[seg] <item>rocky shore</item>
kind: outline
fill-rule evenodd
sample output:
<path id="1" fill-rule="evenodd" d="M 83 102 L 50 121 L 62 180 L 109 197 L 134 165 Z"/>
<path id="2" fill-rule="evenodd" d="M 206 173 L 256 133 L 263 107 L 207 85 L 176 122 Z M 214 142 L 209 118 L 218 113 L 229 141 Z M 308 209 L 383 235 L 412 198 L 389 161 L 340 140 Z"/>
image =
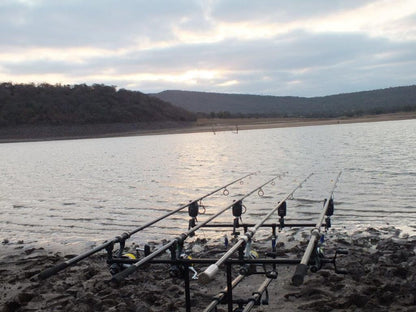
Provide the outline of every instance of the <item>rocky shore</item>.
<path id="1" fill-rule="evenodd" d="M 295 269 L 295 265 L 283 265 L 277 267 L 278 277 L 269 285 L 269 304 L 255 307 L 252 311 L 416 311 L 416 236 L 410 236 L 393 227 L 376 229 L 370 228 L 350 233 L 341 229 L 335 229 L 326 234 L 326 238 L 322 247 L 327 255 L 333 255 L 337 248 L 347 249 L 349 254 L 338 257 L 337 266 L 347 270 L 348 274 L 335 274 L 332 264 L 326 264 L 316 273 L 309 272 L 303 285 L 296 287 L 290 282 Z M 168 265 L 155 264 L 149 265 L 135 273 L 119 285 L 109 283 L 111 276 L 107 267 L 105 253 L 100 253 L 82 261 L 77 265 L 69 268 L 46 280 L 40 280 L 36 277 L 41 271 L 74 256 L 53 252 L 27 245 L 23 242 L 11 242 L 4 240 L 0 250 L 0 311 L 141 311 L 185 311 L 184 284 L 183 279 L 170 277 Z M 215 282 L 202 286 L 197 281 L 191 280 L 192 311 L 202 311 L 211 301 L 213 297 L 226 286 L 225 273 L 221 272 Z M 279 235 L 286 237 L 278 245 L 278 257 L 289 258 L 300 258 L 308 241 L 308 232 L 301 232 L 298 228 Z M 193 258 L 202 257 L 219 258 L 227 249 L 219 242 L 202 241 L 198 239 L 186 246 L 187 251 Z M 262 275 L 252 275 L 245 278 L 234 290 L 234 298 L 249 298 L 266 277 Z M 261 258 L 269 249 L 270 241 L 258 241 L 252 244 Z M 206 266 L 194 265 L 195 269 L 200 273 Z M 217 311 L 226 311 L 226 305 L 219 305 Z"/>

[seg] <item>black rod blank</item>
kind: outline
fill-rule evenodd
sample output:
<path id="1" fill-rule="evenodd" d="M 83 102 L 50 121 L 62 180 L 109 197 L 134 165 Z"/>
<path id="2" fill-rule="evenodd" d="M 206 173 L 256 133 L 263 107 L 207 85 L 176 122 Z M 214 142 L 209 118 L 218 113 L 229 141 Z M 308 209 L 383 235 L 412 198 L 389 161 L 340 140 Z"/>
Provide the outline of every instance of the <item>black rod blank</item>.
<path id="1" fill-rule="evenodd" d="M 157 218 L 137 228 L 130 232 L 124 233 L 120 236 L 115 237 L 96 247 L 91 250 L 79 255 L 74 257 L 51 268 L 45 270 L 41 272 L 38 276 L 41 280 L 48 278 L 53 275 L 66 268 L 77 263 L 82 260 L 100 251 L 110 247 L 115 244 L 124 241 L 129 238 L 134 234 L 145 229 L 158 222 L 184 209 L 193 203 L 197 202 L 210 196 L 224 189 L 224 190 L 229 186 L 238 182 L 250 176 L 255 174 L 254 172 L 246 175 L 233 181 L 210 192 L 198 198 L 193 200 L 188 203 Z"/>
<path id="2" fill-rule="evenodd" d="M 214 310 L 215 311 L 216 306 L 224 299 L 228 292 L 228 287 L 225 287 L 222 291 L 215 296 L 209 305 L 205 308 L 203 312 L 210 312 Z M 240 274 L 232 281 L 231 286 L 233 288 L 234 288 L 244 279 L 245 275 Z"/>
<path id="3" fill-rule="evenodd" d="M 242 311 L 243 312 L 249 312 L 260 300 L 263 294 L 267 289 L 267 288 L 274 279 L 270 277 L 265 279 L 256 292 L 254 292 L 252 297 Z M 276 276 L 277 276 L 276 272 L 275 275 Z"/>

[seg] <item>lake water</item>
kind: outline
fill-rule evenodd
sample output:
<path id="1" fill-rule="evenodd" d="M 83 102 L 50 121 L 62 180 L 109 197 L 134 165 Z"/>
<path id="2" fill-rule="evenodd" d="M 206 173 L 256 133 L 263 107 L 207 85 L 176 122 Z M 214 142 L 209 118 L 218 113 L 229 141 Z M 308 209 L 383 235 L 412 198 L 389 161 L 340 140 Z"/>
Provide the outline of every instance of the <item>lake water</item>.
<path id="1" fill-rule="evenodd" d="M 335 214 L 332 219 L 333 227 L 353 229 L 359 226 L 384 226 L 388 224 L 415 230 L 416 226 L 416 120 L 240 131 L 237 135 L 231 132 L 183 134 L 0 144 L 0 240 L 7 239 L 12 243 L 22 240 L 26 243 L 40 245 L 59 245 L 83 250 L 95 242 L 102 242 L 126 231 L 131 231 L 144 223 L 207 193 L 250 172 L 259 171 L 256 175 L 228 188 L 230 195 L 225 197 L 221 192 L 203 201 L 208 213 L 199 217 L 201 221 L 277 174 L 283 175 L 274 184 L 264 187 L 264 196 L 252 195 L 244 201 L 247 211 L 242 220 L 255 223 L 310 173 L 315 173 L 288 203 L 287 220 L 302 220 L 315 221 L 339 171 L 342 175 L 335 191 Z M 134 236 L 131 240 L 141 244 L 147 241 L 173 237 L 187 229 L 189 217 L 186 210 Z M 223 233 L 206 229 L 199 232 L 198 237 L 220 237 Z M 231 212 L 226 211 L 218 220 L 232 223 Z"/>

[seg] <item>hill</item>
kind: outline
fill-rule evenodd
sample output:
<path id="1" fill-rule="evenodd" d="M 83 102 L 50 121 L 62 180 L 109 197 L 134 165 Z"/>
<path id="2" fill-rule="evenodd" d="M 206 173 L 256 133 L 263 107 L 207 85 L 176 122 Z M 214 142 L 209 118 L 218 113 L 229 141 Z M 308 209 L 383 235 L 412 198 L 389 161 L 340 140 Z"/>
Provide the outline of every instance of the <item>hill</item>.
<path id="1" fill-rule="evenodd" d="M 366 114 L 373 114 L 390 113 L 402 111 L 416 111 L 416 85 L 411 86 L 398 87 L 383 89 L 310 98 L 302 97 L 280 96 L 267 96 L 236 94 L 228 94 L 201 92 L 178 91 L 174 90 L 164 91 L 153 96 L 195 113 L 220 117 L 239 117 L 244 116 L 277 117 L 323 117 L 358 116 Z"/>
<path id="2" fill-rule="evenodd" d="M 30 84 L 23 84 L 1 83 L 0 88 L 0 127 L 12 127 L 26 125 L 46 126 L 53 125 L 80 125 L 155 122 L 184 122 L 196 120 L 195 114 L 189 112 L 182 108 L 177 107 L 158 98 L 152 97 L 137 91 L 130 91 L 123 89 L 117 91 L 115 87 L 98 84 L 90 86 L 84 84 L 69 86 L 42 84 L 38 85 Z"/>

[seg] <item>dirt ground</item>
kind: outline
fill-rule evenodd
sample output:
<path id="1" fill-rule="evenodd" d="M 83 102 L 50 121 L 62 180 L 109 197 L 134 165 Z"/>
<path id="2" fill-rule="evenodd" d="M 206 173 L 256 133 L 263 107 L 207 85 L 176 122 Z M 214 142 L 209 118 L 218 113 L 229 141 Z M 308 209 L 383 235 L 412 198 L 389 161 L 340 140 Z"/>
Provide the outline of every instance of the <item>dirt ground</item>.
<path id="1" fill-rule="evenodd" d="M 255 305 L 252 311 L 416 311 L 416 236 L 410 236 L 393 227 L 376 229 L 370 228 L 352 233 L 335 229 L 326 234 L 325 242 L 322 246 L 328 256 L 333 255 L 337 248 L 347 249 L 349 254 L 338 257 L 337 266 L 347 270 L 348 274 L 335 274 L 332 264 L 326 264 L 316 273 L 308 272 L 304 284 L 298 287 L 291 284 L 291 278 L 295 270 L 296 265 L 281 265 L 277 267 L 278 277 L 273 280 L 268 288 L 268 305 Z M 181 278 L 170 277 L 168 264 L 147 264 L 118 285 L 108 282 L 111 278 L 106 261 L 106 252 L 100 252 L 78 263 L 45 280 L 37 279 L 40 272 L 73 256 L 28 246 L 23 242 L 3 242 L 0 248 L 0 310 L 5 311 L 155 311 L 185 311 L 184 282 Z M 203 311 L 212 300 L 212 298 L 226 286 L 225 270 L 222 270 L 213 282 L 206 285 L 200 285 L 197 280 L 191 280 L 191 299 L 192 311 Z M 278 244 L 278 258 L 300 259 L 309 239 L 308 233 L 302 233 L 294 231 L 284 234 L 286 239 Z M 203 240 L 197 240 L 185 246 L 186 250 L 193 258 L 208 257 L 218 259 L 226 250 L 224 245 Z M 246 276 L 233 291 L 234 299 L 249 299 L 266 277 L 261 274 Z M 270 250 L 270 241 L 253 242 L 253 247 L 258 253 L 260 258 L 264 258 L 266 252 Z M 203 271 L 208 265 L 193 265 L 198 273 Z M 220 304 L 217 311 L 227 311 L 227 305 Z M 238 273 L 238 267 L 233 271 L 233 279 Z M 264 293 L 261 299 L 267 299 Z"/>

